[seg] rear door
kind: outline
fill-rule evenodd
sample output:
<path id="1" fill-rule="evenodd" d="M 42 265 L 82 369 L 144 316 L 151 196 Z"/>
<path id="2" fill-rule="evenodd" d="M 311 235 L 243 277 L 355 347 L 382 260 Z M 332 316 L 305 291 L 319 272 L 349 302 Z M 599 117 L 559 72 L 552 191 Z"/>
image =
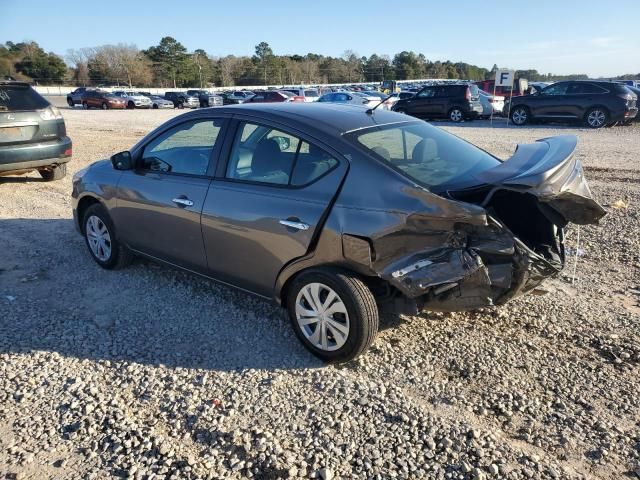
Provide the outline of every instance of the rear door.
<path id="1" fill-rule="evenodd" d="M 348 168 L 347 162 L 328 147 L 293 129 L 270 122 L 239 118 L 235 123 L 235 136 L 228 136 L 225 149 L 228 162 L 219 169 L 211 185 L 203 208 L 202 229 L 210 274 L 220 280 L 266 297 L 271 297 L 277 277 L 282 268 L 291 261 L 306 254 L 314 237 L 319 233 L 323 220 Z"/>
<path id="2" fill-rule="evenodd" d="M 118 231 L 128 246 L 141 252 L 198 272 L 205 272 L 207 264 L 200 224 L 201 213 L 213 174 L 227 119 L 219 117 L 186 120 L 160 133 L 145 145 L 136 161 L 136 170 L 124 171 L 118 186 L 118 198 L 113 217 Z"/>
<path id="3" fill-rule="evenodd" d="M 567 98 L 568 114 L 569 114 L 576 118 L 583 118 L 587 110 L 592 106 L 598 103 L 600 103 L 598 99 L 608 92 L 597 85 L 587 82 L 574 82 L 569 87 L 567 91 Z"/>

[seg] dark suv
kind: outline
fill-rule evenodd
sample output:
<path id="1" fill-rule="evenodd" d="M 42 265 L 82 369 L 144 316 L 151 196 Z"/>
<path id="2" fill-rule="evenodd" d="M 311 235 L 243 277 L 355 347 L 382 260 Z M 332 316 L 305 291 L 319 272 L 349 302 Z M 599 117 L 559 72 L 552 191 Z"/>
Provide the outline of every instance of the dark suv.
<path id="1" fill-rule="evenodd" d="M 476 118 L 484 112 L 479 97 L 479 90 L 477 86 L 472 84 L 443 84 L 426 86 L 416 93 L 413 97 L 397 101 L 391 109 L 396 112 L 403 113 L 422 118 L 446 118 L 454 122 L 460 122 L 465 119 L 471 120 Z"/>
<path id="2" fill-rule="evenodd" d="M 0 80 L 0 175 L 25 173 L 31 170 L 37 170 L 44 180 L 55 180 L 63 178 L 66 173 L 66 163 L 70 160 L 72 153 L 72 142 L 66 135 L 66 127 L 61 113 L 27 83 Z"/>
<path id="3" fill-rule="evenodd" d="M 200 99 L 196 96 L 188 95 L 183 92 L 165 92 L 164 99 L 174 102 L 174 107 L 179 109 L 186 108 L 198 108 L 200 105 Z"/>
<path id="4" fill-rule="evenodd" d="M 188 90 L 186 93 L 187 95 L 197 97 L 200 103 L 200 107 L 205 107 L 222 106 L 224 101 L 223 98 L 218 95 L 209 92 L 205 90 Z"/>
<path id="5" fill-rule="evenodd" d="M 511 100 L 510 117 L 514 125 L 523 125 L 532 121 L 581 121 L 591 128 L 598 128 L 618 122 L 626 122 L 632 120 L 637 114 L 637 96 L 624 85 L 612 82 L 600 81 L 562 81 L 549 86 L 535 94 L 515 97 Z M 509 111 L 508 101 L 505 105 L 505 112 Z"/>

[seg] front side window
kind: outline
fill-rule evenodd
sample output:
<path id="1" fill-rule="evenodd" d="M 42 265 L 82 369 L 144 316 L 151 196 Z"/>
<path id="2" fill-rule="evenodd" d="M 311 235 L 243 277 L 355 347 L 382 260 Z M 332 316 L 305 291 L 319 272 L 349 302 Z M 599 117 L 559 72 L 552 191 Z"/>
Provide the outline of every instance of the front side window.
<path id="1" fill-rule="evenodd" d="M 240 126 L 235 139 L 227 168 L 226 177 L 230 179 L 283 186 L 299 186 L 309 184 L 323 175 L 337 165 L 338 161 L 319 148 L 293 135 L 271 127 L 244 122 Z"/>
<path id="2" fill-rule="evenodd" d="M 426 88 L 418 93 L 416 96 L 419 98 L 429 98 L 433 97 L 435 93 L 435 89 L 433 88 Z"/>
<path id="3" fill-rule="evenodd" d="M 459 138 L 440 129 L 423 122 L 411 122 L 370 128 L 349 133 L 345 136 L 357 145 L 411 179 L 428 188 L 453 183 L 462 183 L 473 179 L 476 174 L 494 167 L 501 163 L 498 159 Z"/>
<path id="4" fill-rule="evenodd" d="M 144 149 L 142 156 L 142 169 L 164 173 L 171 173 L 195 175 L 206 175 L 211 155 L 223 123 L 221 119 L 192 120 L 179 125 L 164 133 L 149 143 Z"/>
<path id="5" fill-rule="evenodd" d="M 559 83 L 550 86 L 546 88 L 542 91 L 542 94 L 547 95 L 555 96 L 558 95 L 562 95 L 566 94 L 569 84 L 565 83 Z"/>

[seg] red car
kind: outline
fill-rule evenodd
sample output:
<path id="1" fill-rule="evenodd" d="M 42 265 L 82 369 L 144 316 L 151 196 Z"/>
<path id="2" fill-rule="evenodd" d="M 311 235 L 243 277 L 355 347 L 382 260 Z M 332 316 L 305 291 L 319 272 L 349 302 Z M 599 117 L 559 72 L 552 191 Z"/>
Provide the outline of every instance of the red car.
<path id="1" fill-rule="evenodd" d="M 94 108 L 100 108 L 104 110 L 111 109 L 125 109 L 127 105 L 125 100 L 121 98 L 104 91 L 94 90 L 90 90 L 83 92 L 81 104 L 85 109 Z"/>
<path id="2" fill-rule="evenodd" d="M 527 80 L 523 79 L 516 79 L 513 86 L 513 93 L 510 86 L 496 86 L 495 95 L 507 97 L 514 96 L 521 96 L 527 94 L 528 86 Z M 475 81 L 475 84 L 481 89 L 493 95 L 494 93 L 494 80 Z"/>
<path id="3" fill-rule="evenodd" d="M 287 91 L 273 90 L 267 91 L 256 91 L 254 96 L 244 102 L 245 103 L 264 103 L 287 102 L 304 102 L 304 97 L 295 95 L 292 93 Z"/>

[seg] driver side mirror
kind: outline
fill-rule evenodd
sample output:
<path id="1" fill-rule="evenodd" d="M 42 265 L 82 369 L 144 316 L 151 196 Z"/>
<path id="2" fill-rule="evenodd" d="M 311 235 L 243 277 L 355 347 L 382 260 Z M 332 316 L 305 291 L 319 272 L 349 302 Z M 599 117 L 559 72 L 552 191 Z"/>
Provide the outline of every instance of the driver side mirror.
<path id="1" fill-rule="evenodd" d="M 124 151 L 115 154 L 111 157 L 111 161 L 114 169 L 117 170 L 129 170 L 133 169 L 133 160 L 130 151 Z"/>

